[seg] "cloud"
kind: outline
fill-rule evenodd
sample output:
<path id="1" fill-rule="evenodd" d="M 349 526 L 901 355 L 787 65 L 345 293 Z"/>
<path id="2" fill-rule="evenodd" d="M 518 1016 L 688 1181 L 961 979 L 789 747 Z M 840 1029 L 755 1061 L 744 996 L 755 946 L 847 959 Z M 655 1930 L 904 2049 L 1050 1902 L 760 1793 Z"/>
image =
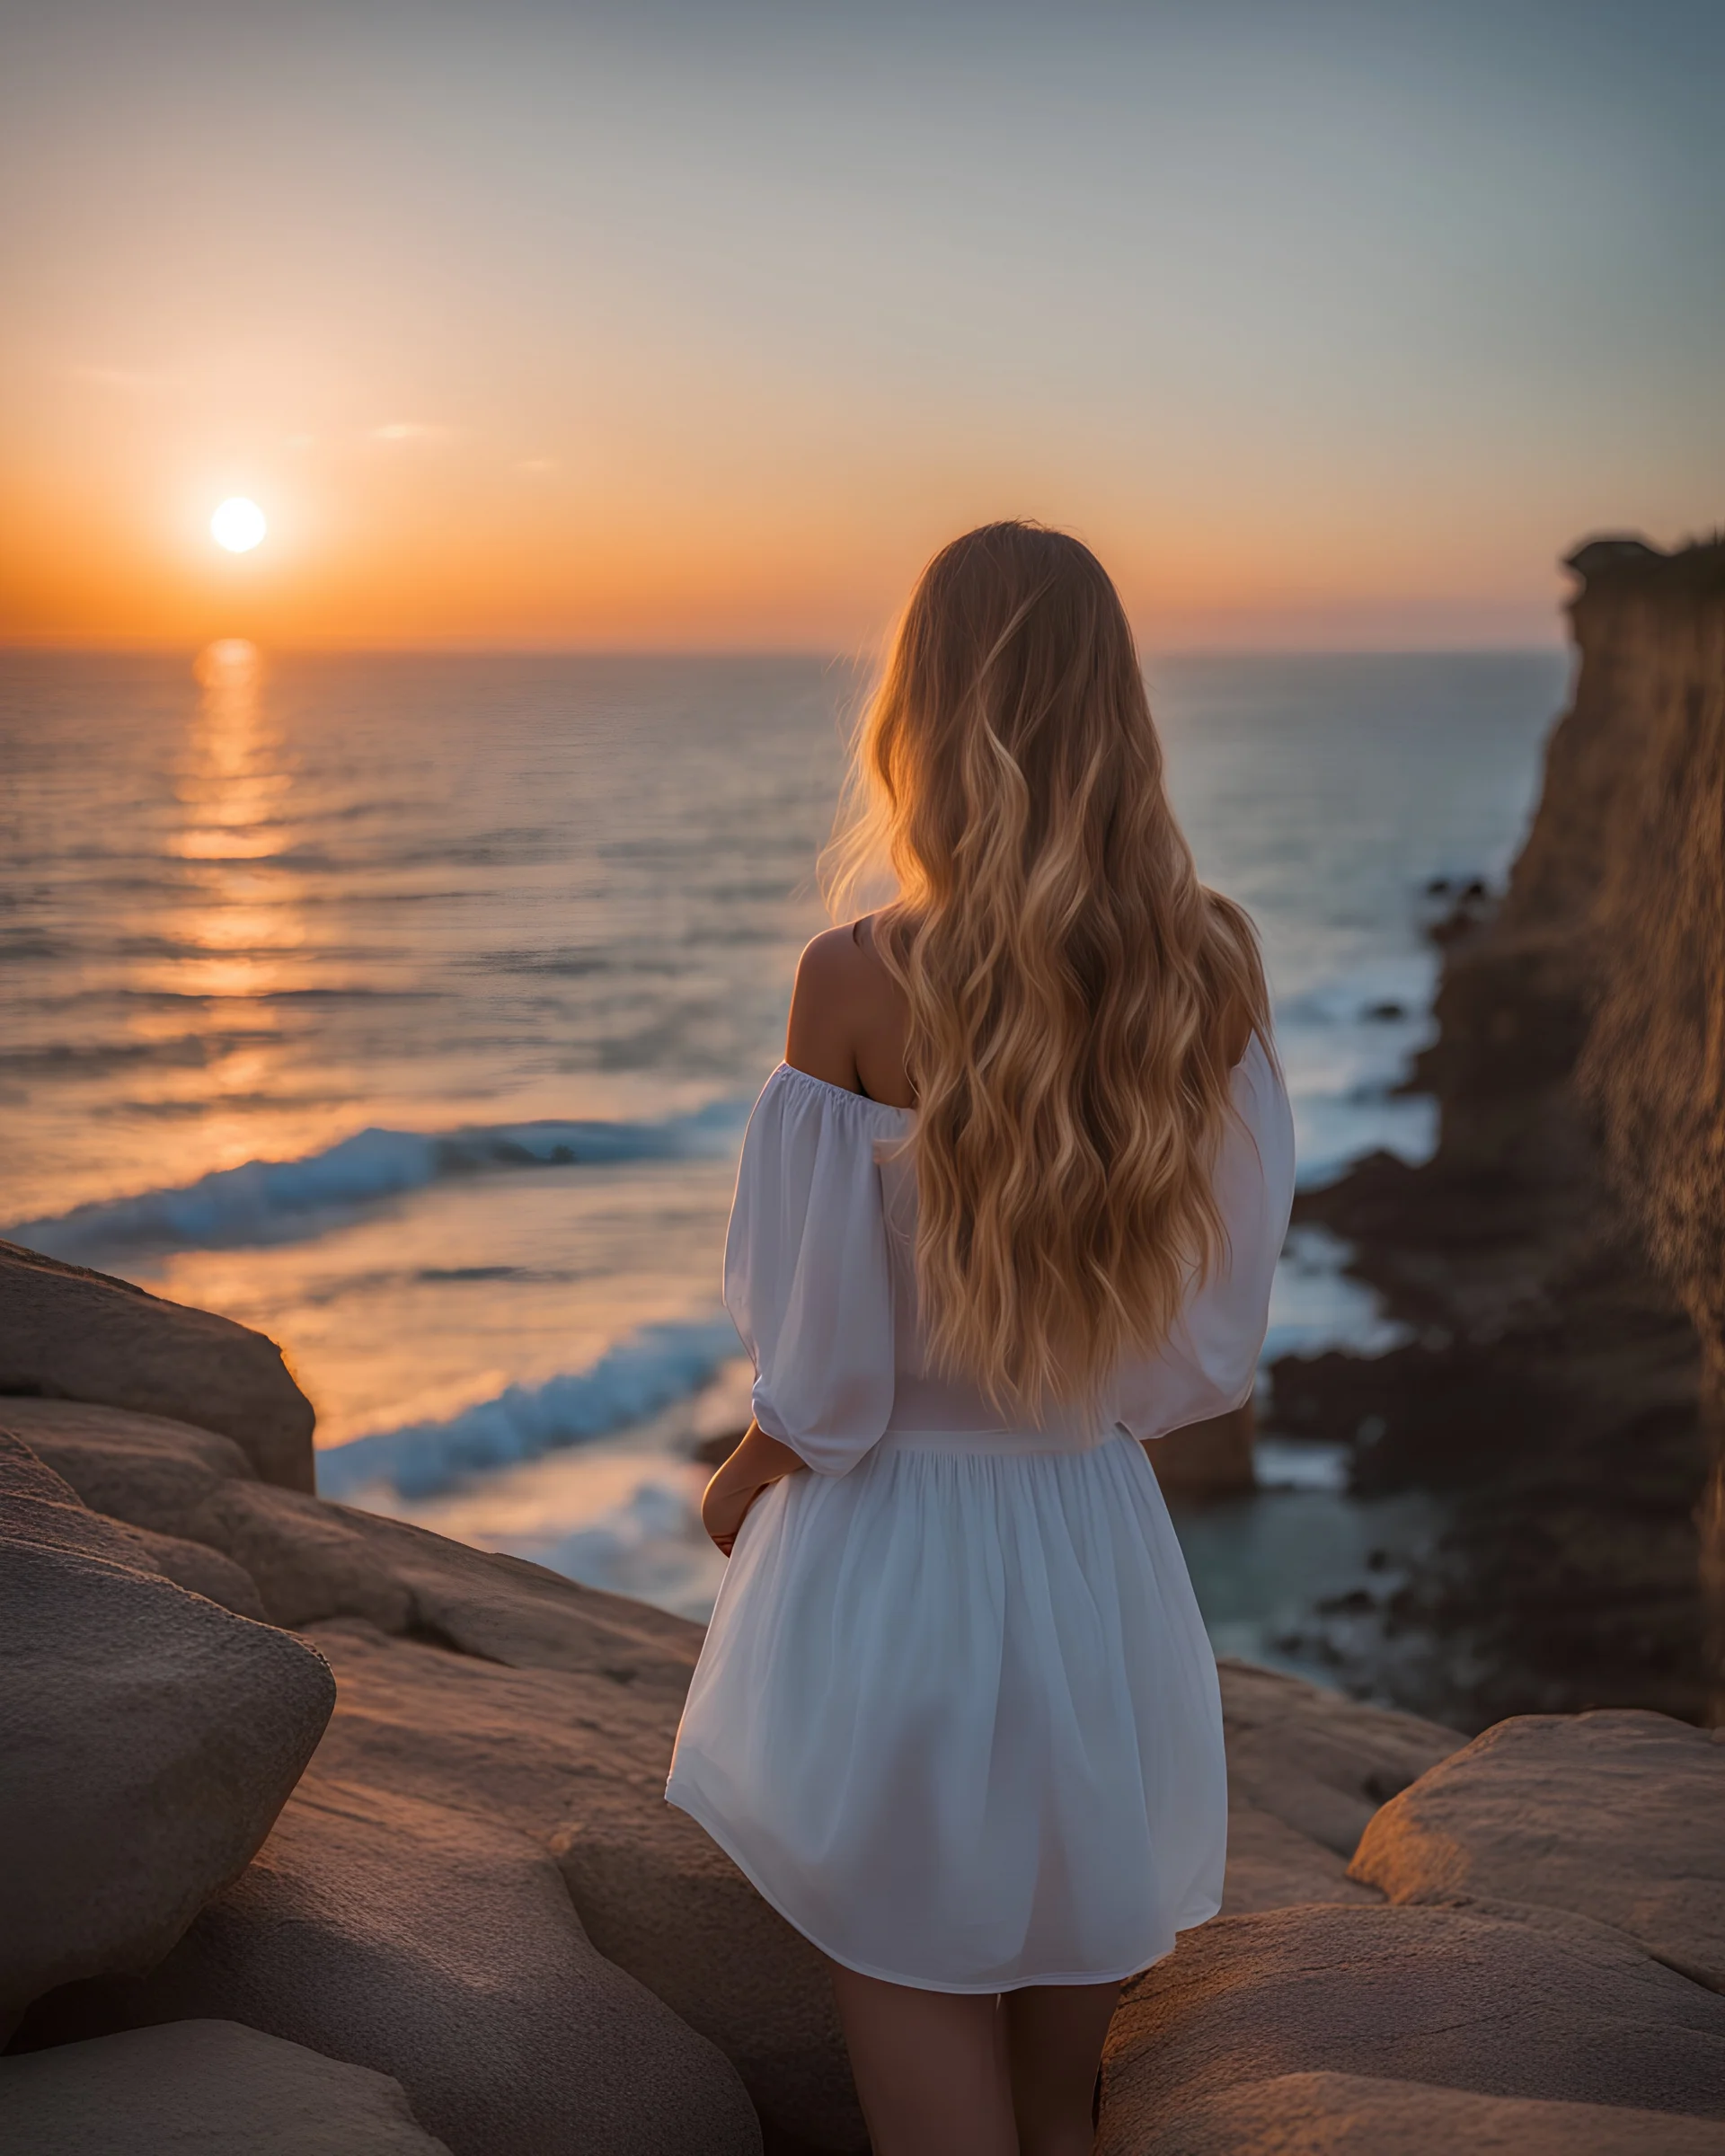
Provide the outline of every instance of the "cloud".
<path id="1" fill-rule="evenodd" d="M 370 429 L 371 438 L 390 443 L 424 442 L 446 438 L 451 430 L 442 424 L 406 420 L 395 420 L 380 425 Z"/>

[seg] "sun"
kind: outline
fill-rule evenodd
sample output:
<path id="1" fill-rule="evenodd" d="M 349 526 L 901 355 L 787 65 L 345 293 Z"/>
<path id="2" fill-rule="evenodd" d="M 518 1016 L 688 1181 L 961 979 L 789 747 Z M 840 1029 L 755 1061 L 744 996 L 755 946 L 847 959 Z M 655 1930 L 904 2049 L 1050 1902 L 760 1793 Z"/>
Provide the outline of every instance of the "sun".
<path id="1" fill-rule="evenodd" d="M 226 550 L 237 553 L 250 551 L 257 546 L 266 535 L 268 526 L 263 513 L 255 502 L 245 497 L 234 497 L 223 500 L 211 516 L 209 528 L 214 540 Z"/>

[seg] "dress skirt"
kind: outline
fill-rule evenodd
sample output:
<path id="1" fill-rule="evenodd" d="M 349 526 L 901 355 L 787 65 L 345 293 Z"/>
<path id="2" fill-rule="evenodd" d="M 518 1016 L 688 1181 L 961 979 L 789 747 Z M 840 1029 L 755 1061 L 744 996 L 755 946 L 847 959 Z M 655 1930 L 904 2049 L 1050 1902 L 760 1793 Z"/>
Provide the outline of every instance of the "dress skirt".
<path id="1" fill-rule="evenodd" d="M 1143 1446 L 1124 1434 L 1042 1450 L 1024 1433 L 893 1431 L 845 1474 L 798 1473 L 771 1488 L 753 1507 L 739 1533 L 685 1712 L 667 1793 L 730 1854 L 769 1903 L 824 1954 L 853 1970 L 911 1987 L 964 1993 L 1123 1979 L 1152 1964 L 1220 1906 L 1226 1836 L 1225 1772 L 1216 1668 L 1168 1513 Z"/>

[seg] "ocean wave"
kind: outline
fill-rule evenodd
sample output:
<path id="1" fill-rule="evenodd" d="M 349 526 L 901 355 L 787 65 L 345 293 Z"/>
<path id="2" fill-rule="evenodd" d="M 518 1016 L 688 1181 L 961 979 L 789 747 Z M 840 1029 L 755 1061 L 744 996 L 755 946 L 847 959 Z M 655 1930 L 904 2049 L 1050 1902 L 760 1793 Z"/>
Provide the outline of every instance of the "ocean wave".
<path id="1" fill-rule="evenodd" d="M 559 1374 L 537 1385 L 517 1384 L 442 1421 L 424 1421 L 358 1437 L 317 1455 L 319 1494 L 339 1499 L 382 1486 L 411 1501 L 447 1491 L 473 1478 L 637 1424 L 697 1391 L 742 1350 L 730 1317 L 721 1315 L 701 1320 L 671 1321 L 646 1327 L 620 1342 L 584 1370 Z"/>
<path id="2" fill-rule="evenodd" d="M 412 1192 L 444 1179 L 500 1170 L 615 1163 L 717 1156 L 734 1142 L 747 1113 L 747 1103 L 726 1100 L 691 1113 L 648 1122 L 551 1120 L 466 1127 L 438 1135 L 368 1127 L 318 1153 L 286 1161 L 252 1161 L 182 1185 L 85 1204 L 59 1215 L 15 1224 L 0 1231 L 6 1239 L 65 1260 L 128 1248 L 235 1248 L 289 1241 L 320 1231 L 330 1218 Z"/>

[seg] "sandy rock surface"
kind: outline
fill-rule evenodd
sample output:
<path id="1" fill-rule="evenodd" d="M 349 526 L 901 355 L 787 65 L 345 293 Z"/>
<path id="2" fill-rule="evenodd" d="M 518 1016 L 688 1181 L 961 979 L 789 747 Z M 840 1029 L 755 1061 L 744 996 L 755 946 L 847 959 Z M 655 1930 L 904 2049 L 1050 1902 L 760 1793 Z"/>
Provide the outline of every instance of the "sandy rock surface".
<path id="1" fill-rule="evenodd" d="M 233 1437 L 261 1478 L 289 1489 L 313 1489 L 313 1409 L 286 1369 L 279 1348 L 265 1337 L 213 1313 L 167 1302 L 122 1281 L 0 1241 L 0 1392 L 86 1401 L 188 1421 Z"/>
<path id="2" fill-rule="evenodd" d="M 1099 2156 L 1137 2156 L 1196 2106 L 1290 2072 L 1331 2072 L 1431 2084 L 1490 2096 L 1630 2107 L 1725 2120 L 1725 2001 L 1658 1964 L 1611 1929 L 1551 1911 L 1524 1923 L 1468 1911 L 1308 1906 L 1216 1922 L 1185 1938 L 1177 1952 L 1132 1985 L 1110 2033 Z"/>
<path id="3" fill-rule="evenodd" d="M 1653 1712 L 1597 1711 L 1573 1717 L 1522 1717 L 1497 1725 L 1384 1807 L 1367 1830 L 1349 1875 L 1402 1904 L 1490 1898 L 1570 1910 L 1615 1926 L 1659 1957 L 1718 1992 L 1725 1992 L 1725 1731 L 1701 1729 Z"/>
<path id="4" fill-rule="evenodd" d="M 1210 2096 L 1134 2147 L 1136 2156 L 1721 2156 L 1725 2151 L 1725 2125 L 1635 2108 L 1484 2096 L 1422 2084 L 1336 2073 L 1298 2073 L 1255 2081 Z"/>
<path id="5" fill-rule="evenodd" d="M 128 1532 L 70 1502 L 65 1485 L 12 1439 L 0 1447 L 5 1489 L 0 1498 L 0 2028 L 49 1987 L 109 1971 L 146 1967 L 172 1947 L 205 1902 L 244 1868 L 297 1780 L 330 1714 L 335 1687 L 324 1659 L 304 1640 L 234 1615 L 146 1569 Z"/>
<path id="6" fill-rule="evenodd" d="M 450 2156 L 446 2145 L 420 2128 L 397 2082 L 229 2021 L 195 2019 L 0 2059 L 0 2146 L 37 2156 Z"/>

